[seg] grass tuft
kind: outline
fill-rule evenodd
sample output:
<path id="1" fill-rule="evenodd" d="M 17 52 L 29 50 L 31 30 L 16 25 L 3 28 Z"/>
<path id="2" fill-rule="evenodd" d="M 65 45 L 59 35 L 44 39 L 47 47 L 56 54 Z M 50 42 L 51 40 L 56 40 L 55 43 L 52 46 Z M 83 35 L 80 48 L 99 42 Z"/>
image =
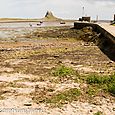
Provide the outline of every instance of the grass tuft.
<path id="1" fill-rule="evenodd" d="M 61 92 L 53 93 L 51 95 L 51 92 L 55 91 L 52 89 L 46 89 L 48 90 L 44 89 L 39 92 L 31 93 L 32 97 L 33 97 L 32 100 L 38 104 L 41 103 L 45 103 L 50 104 L 51 107 L 60 107 L 67 103 L 74 101 L 78 99 L 77 97 L 80 96 L 81 92 L 76 88 L 72 88 Z M 50 96 L 49 94 L 50 92 Z"/>
<path id="2" fill-rule="evenodd" d="M 106 84 L 115 82 L 115 75 L 107 76 L 103 76 L 91 75 L 93 76 L 88 76 L 86 81 L 87 81 L 88 84 Z"/>
<path id="3" fill-rule="evenodd" d="M 115 95 L 115 73 L 114 75 L 106 76 L 102 76 L 92 75 L 87 77 L 86 82 L 91 85 L 96 85 L 94 86 L 98 85 L 98 87 L 100 87 L 104 90 L 105 90 L 113 95 Z"/>
<path id="4" fill-rule="evenodd" d="M 108 92 L 109 92 L 113 95 L 115 96 L 115 83 L 111 83 L 113 84 L 109 84 L 108 87 Z"/>
<path id="5" fill-rule="evenodd" d="M 104 114 L 100 111 L 96 112 L 98 113 L 94 113 L 94 115 L 102 115 Z"/>
<path id="6" fill-rule="evenodd" d="M 61 66 L 60 66 L 53 71 L 53 75 L 56 76 L 62 77 L 75 74 L 75 71 L 71 68 L 67 67 L 63 65 Z"/>
<path id="7" fill-rule="evenodd" d="M 74 88 L 67 90 L 63 92 L 61 92 L 58 94 L 53 95 L 51 98 L 47 99 L 47 101 L 46 102 L 51 104 L 55 106 L 63 106 L 61 105 L 65 104 L 69 102 L 76 101 L 78 96 L 80 96 L 81 93 L 80 92 L 77 88 Z"/>

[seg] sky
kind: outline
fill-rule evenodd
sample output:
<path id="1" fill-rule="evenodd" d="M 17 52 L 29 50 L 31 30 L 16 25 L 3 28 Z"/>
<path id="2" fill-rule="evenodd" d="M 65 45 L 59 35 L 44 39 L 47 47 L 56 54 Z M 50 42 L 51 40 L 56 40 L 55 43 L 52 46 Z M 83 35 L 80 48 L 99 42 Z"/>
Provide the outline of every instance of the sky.
<path id="1" fill-rule="evenodd" d="M 84 15 L 86 16 L 90 16 L 93 18 L 91 19 L 96 19 L 97 15 L 100 20 L 108 20 L 113 19 L 113 14 L 115 14 L 115 0 L 0 0 L 0 17 L 3 18 L 39 18 L 45 17 L 44 16 L 47 11 L 52 11 L 55 16 L 65 19 L 77 19 L 82 16 Z M 83 6 L 84 8 L 84 13 L 83 10 Z"/>

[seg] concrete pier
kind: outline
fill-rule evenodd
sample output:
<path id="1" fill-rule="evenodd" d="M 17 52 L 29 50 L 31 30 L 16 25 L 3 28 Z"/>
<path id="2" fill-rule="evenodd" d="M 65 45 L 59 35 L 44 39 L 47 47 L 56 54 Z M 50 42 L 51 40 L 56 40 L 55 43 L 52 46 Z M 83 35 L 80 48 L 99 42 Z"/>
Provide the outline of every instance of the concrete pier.
<path id="1" fill-rule="evenodd" d="M 108 23 L 94 23 L 80 22 L 75 22 L 74 24 L 74 28 L 78 29 L 82 29 L 84 27 L 91 26 L 94 30 L 95 31 L 102 34 L 103 36 L 103 37 L 111 39 L 115 44 L 115 26 L 113 26 Z"/>
<path id="2" fill-rule="evenodd" d="M 115 37 L 115 26 L 111 25 L 108 23 L 101 23 L 97 25 L 101 26 L 103 28 Z"/>
<path id="3" fill-rule="evenodd" d="M 94 23 L 80 22 L 75 22 L 74 24 L 74 28 L 77 29 L 81 29 L 85 27 L 89 27 L 88 26 L 92 27 L 95 32 L 96 30 L 96 32 L 101 34 L 100 37 L 99 42 L 101 43 L 97 44 L 98 46 L 103 52 L 104 53 L 112 60 L 115 61 L 115 26 L 113 26 L 108 23 Z"/>

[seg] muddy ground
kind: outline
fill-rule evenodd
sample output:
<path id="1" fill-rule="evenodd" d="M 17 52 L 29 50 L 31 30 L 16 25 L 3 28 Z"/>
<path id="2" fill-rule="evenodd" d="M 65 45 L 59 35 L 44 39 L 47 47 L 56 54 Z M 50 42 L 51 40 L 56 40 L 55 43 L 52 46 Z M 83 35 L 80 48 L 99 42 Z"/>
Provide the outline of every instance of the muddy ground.
<path id="1" fill-rule="evenodd" d="M 76 30 L 71 26 L 64 26 L 62 27 L 55 27 L 25 28 L 10 28 L 4 29 L 6 28 L 1 28 L 1 34 L 0 44 L 0 102 L 1 114 L 4 115 L 8 114 L 8 115 L 12 114 L 12 110 L 7 110 L 9 108 L 13 108 L 16 115 L 20 114 L 20 112 L 17 112 L 18 110 L 22 112 L 23 111 L 23 114 L 48 115 L 46 114 L 55 115 L 93 115 L 98 112 L 102 112 L 105 115 L 115 115 L 115 99 L 113 95 L 100 91 L 95 95 L 90 95 L 86 94 L 84 89 L 88 89 L 88 85 L 79 78 L 82 77 L 94 74 L 99 75 L 114 75 L 115 71 L 115 62 L 111 61 L 94 43 L 89 40 L 97 34 L 90 29 L 92 28 L 87 28 L 80 30 Z M 67 90 L 72 88 L 81 90 L 81 95 L 75 99 L 71 100 L 71 102 L 67 102 L 61 103 L 62 106 L 56 104 L 52 105 L 51 103 L 47 103 L 46 99 L 48 99 L 54 95 Z M 69 75 L 63 78 L 57 77 L 52 74 L 52 71 L 61 66 L 70 67 L 77 73 L 77 82 L 74 78 L 74 74 L 73 76 Z M 25 111 L 21 110 L 23 108 L 25 108 Z"/>

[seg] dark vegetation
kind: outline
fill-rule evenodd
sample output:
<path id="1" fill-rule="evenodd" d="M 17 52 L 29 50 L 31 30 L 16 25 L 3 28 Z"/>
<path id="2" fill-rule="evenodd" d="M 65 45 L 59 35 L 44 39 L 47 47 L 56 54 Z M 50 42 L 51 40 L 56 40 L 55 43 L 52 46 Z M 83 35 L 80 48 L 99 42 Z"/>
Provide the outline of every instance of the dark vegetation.
<path id="1" fill-rule="evenodd" d="M 55 92 L 54 88 L 43 88 L 40 90 L 39 91 L 35 90 L 35 92 L 31 93 L 32 98 L 34 102 L 39 103 L 44 103 L 49 104 L 53 107 L 59 107 L 65 104 L 69 103 L 73 101 L 77 101 L 78 99 L 87 98 L 89 100 L 93 98 L 101 93 L 103 93 L 103 95 L 110 95 L 114 97 L 115 95 L 115 74 L 109 76 L 109 75 L 102 76 L 100 75 L 95 74 L 87 75 L 80 75 L 76 72 L 72 68 L 62 65 L 53 69 L 53 72 L 51 72 L 51 76 L 52 75 L 55 77 L 52 79 L 59 78 L 58 82 L 57 83 L 63 80 L 63 79 L 68 77 L 69 78 L 65 80 L 73 80 L 74 82 L 75 83 L 86 84 L 87 87 L 81 87 L 80 89 L 76 88 L 70 88 L 63 91 L 58 92 L 60 91 Z M 100 113 L 96 113 L 96 115 L 98 114 Z"/>

